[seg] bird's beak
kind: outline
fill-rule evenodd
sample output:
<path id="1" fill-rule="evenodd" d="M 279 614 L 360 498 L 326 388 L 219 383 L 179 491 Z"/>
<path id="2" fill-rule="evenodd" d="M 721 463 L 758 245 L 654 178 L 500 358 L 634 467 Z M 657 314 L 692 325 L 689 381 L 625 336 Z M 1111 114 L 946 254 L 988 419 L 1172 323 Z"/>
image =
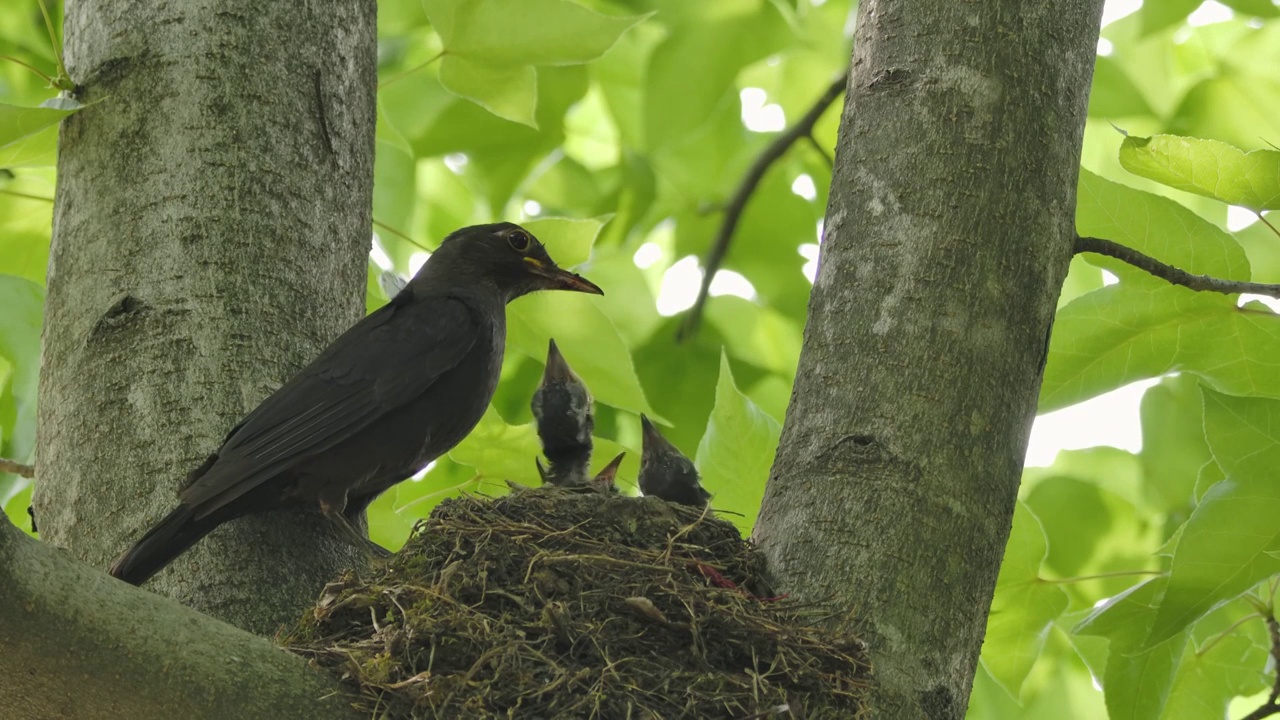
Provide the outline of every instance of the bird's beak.
<path id="1" fill-rule="evenodd" d="M 591 294 L 604 295 L 603 290 L 593 283 L 577 274 L 552 265 L 545 264 L 533 258 L 524 258 L 531 272 L 545 279 L 547 288 L 582 292 Z"/>
<path id="2" fill-rule="evenodd" d="M 576 379 L 571 369 L 558 349 L 554 339 L 550 339 L 543 380 L 543 384 L 558 383 L 565 383 Z"/>
<path id="3" fill-rule="evenodd" d="M 600 483 L 611 485 L 614 483 L 618 470 L 626 454 L 627 453 L 623 452 L 617 456 L 597 474 L 595 480 Z"/>
<path id="4" fill-rule="evenodd" d="M 656 427 L 644 414 L 640 415 L 643 433 L 643 441 L 644 447 L 661 447 L 669 444 Z"/>

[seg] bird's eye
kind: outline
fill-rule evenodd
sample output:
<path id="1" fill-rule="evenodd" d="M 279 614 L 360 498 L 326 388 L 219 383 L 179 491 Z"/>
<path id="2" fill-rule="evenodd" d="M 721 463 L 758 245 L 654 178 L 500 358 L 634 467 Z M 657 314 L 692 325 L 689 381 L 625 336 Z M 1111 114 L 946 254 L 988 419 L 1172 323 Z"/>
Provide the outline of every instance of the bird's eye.
<path id="1" fill-rule="evenodd" d="M 507 239 L 510 246 L 515 250 L 522 253 L 529 250 L 531 242 L 531 238 L 526 232 L 520 231 L 514 231 L 508 235 Z"/>

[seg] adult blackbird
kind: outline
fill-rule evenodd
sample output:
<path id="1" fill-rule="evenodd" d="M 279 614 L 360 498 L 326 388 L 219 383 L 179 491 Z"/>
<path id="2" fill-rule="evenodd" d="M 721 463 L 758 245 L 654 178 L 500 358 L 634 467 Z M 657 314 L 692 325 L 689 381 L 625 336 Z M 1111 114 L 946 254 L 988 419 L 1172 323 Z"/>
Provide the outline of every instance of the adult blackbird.
<path id="1" fill-rule="evenodd" d="M 514 223 L 499 223 L 465 228 L 450 235 L 403 290 L 386 305 L 352 326 L 306 367 L 246 416 L 226 437 L 221 447 L 190 475 L 179 497 L 180 504 L 112 565 L 111 575 L 139 585 L 221 523 L 251 513 L 287 507 L 317 508 L 358 538 L 352 523 L 375 497 L 455 446 L 476 426 L 496 390 L 505 344 L 505 304 L 536 290 L 556 289 L 603 294 L 595 284 L 556 266 L 539 241 Z"/>
<path id="2" fill-rule="evenodd" d="M 668 501 L 698 507 L 705 506 L 712 496 L 699 484 L 699 476 L 692 461 L 665 439 L 645 415 L 641 415 L 643 431 L 643 444 L 638 481 L 639 487 L 645 496 L 655 496 Z"/>
<path id="3" fill-rule="evenodd" d="M 537 430 L 549 467 L 545 468 L 535 459 L 542 482 L 557 485 L 586 485 L 593 444 L 594 419 L 591 395 L 586 387 L 571 369 L 552 338 L 550 342 L 543 377 L 531 400 L 531 408 Z"/>

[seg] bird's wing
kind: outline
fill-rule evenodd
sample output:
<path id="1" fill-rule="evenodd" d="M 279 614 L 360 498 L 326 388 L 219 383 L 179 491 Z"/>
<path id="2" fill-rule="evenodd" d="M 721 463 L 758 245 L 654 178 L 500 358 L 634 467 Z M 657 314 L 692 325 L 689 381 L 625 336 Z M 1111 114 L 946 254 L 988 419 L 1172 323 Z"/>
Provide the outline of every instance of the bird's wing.
<path id="1" fill-rule="evenodd" d="M 453 296 L 416 300 L 405 293 L 352 327 L 310 364 L 253 410 L 228 436 L 209 470 L 181 493 L 182 503 L 197 507 L 198 518 L 210 514 L 301 461 L 334 447 L 389 411 L 423 394 L 439 376 L 457 365 L 485 331 L 481 321 L 467 304 Z"/>

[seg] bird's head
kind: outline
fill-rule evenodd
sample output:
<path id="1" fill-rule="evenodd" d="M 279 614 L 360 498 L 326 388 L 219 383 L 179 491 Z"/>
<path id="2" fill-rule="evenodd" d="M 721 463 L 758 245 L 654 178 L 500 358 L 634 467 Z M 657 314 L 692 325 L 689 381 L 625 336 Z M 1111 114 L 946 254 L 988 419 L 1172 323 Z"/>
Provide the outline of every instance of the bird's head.
<path id="1" fill-rule="evenodd" d="M 643 442 L 639 478 L 640 490 L 646 495 L 655 495 L 687 504 L 705 503 L 710 496 L 699 483 L 699 476 L 693 462 L 664 437 L 647 417 L 642 414 Z"/>
<path id="2" fill-rule="evenodd" d="M 541 290 L 568 290 L 602 295 L 603 291 L 596 285 L 576 274 L 557 266 L 548 254 L 543 244 L 528 231 L 512 223 L 503 222 L 463 228 L 448 235 L 415 278 L 430 278 L 432 283 L 442 281 L 491 284 L 500 291 L 508 302 L 526 294 Z"/>
<path id="3" fill-rule="evenodd" d="M 553 454 L 558 450 L 592 446 L 591 434 L 594 428 L 592 398 L 587 388 L 571 369 L 553 340 L 550 340 L 545 370 L 541 381 L 536 389 L 531 402 L 531 408 L 545 451 Z"/>

